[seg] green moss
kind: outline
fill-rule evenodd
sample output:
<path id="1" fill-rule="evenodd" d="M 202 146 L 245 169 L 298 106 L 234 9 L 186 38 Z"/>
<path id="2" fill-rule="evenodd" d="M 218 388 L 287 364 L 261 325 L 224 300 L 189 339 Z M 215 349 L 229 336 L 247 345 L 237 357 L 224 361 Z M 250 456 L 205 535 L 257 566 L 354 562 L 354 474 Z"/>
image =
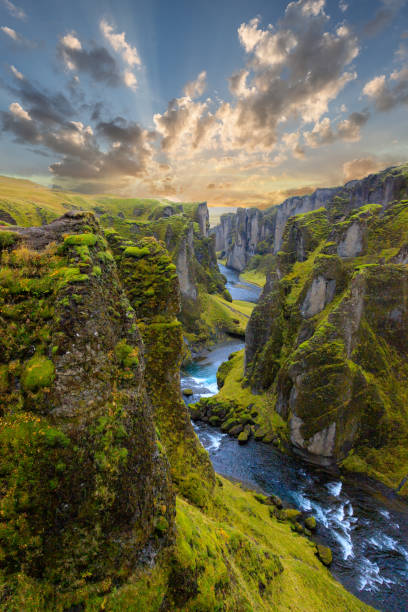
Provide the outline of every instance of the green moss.
<path id="1" fill-rule="evenodd" d="M 81 234 L 77 234 L 69 235 L 64 238 L 64 246 L 85 246 L 90 247 L 95 246 L 98 238 L 95 234 L 91 233 L 85 233 Z"/>
<path id="2" fill-rule="evenodd" d="M 0 365 L 0 394 L 5 393 L 8 389 L 8 369 L 7 365 Z"/>
<path id="3" fill-rule="evenodd" d="M 317 525 L 315 517 L 311 516 L 310 516 L 305 519 L 305 524 L 306 528 L 313 531 L 314 530 L 315 530 Z"/>
<path id="4" fill-rule="evenodd" d="M 102 273 L 100 266 L 93 266 L 92 271 L 92 275 L 96 277 L 100 277 Z"/>
<path id="5" fill-rule="evenodd" d="M 115 346 L 115 354 L 120 363 L 126 368 L 130 368 L 137 367 L 139 363 L 138 351 L 137 347 L 131 346 L 127 344 L 126 340 L 122 340 Z"/>
<path id="6" fill-rule="evenodd" d="M 53 382 L 55 374 L 55 370 L 53 362 L 45 357 L 39 356 L 35 356 L 28 361 L 24 369 L 22 377 L 22 384 L 25 390 L 30 391 L 36 391 L 41 388 L 49 386 Z"/>
<path id="7" fill-rule="evenodd" d="M 129 246 L 123 252 L 124 256 L 129 257 L 133 257 L 137 259 L 149 255 L 150 253 L 149 249 L 146 247 L 140 248 L 136 246 Z"/>
<path id="8" fill-rule="evenodd" d="M 317 555 L 318 557 L 325 566 L 329 566 L 332 562 L 332 552 L 330 548 L 320 544 L 317 544 Z"/>

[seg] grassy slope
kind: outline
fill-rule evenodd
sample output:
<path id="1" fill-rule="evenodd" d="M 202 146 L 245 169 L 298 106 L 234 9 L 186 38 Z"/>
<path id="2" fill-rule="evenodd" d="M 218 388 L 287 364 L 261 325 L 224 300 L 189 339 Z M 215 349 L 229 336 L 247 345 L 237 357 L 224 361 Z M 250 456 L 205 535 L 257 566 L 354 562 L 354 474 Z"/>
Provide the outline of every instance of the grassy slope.
<path id="1" fill-rule="evenodd" d="M 111 585 L 104 583 L 93 584 L 84 580 L 75 595 L 62 593 L 50 586 L 40 588 L 37 582 L 20 575 L 17 593 L 7 603 L 9 612 L 46 610 L 60 612 L 71 605 L 82 604 L 85 612 L 104 610 L 111 611 L 153 612 L 165 609 L 201 612 L 227 611 L 236 612 L 286 611 L 301 612 L 355 612 L 373 610 L 349 593 L 336 581 L 316 557 L 314 544 L 306 538 L 291 531 L 289 523 L 281 523 L 270 516 L 269 507 L 258 502 L 253 494 L 219 477 L 211 507 L 203 511 L 191 505 L 180 497 L 177 502 L 177 539 L 174 549 L 162 557 L 153 568 L 139 569 L 127 583 L 110 591 Z M 173 600 L 175 589 L 179 592 L 178 600 Z M 165 596 L 167 605 L 161 607 Z"/>
<path id="2" fill-rule="evenodd" d="M 264 287 L 266 280 L 266 274 L 261 271 L 257 270 L 247 270 L 240 274 L 240 279 L 245 281 L 256 285 L 260 287 Z"/>
<path id="3" fill-rule="evenodd" d="M 117 214 L 121 212 L 128 218 L 134 218 L 134 209 L 138 208 L 141 213 L 137 215 L 137 220 L 141 221 L 157 207 L 165 206 L 172 203 L 165 200 L 134 198 L 125 198 L 112 195 L 86 195 L 73 192 L 66 192 L 49 189 L 31 181 L 0 176 L 0 209 L 6 211 L 14 217 L 18 224 L 25 226 L 39 225 L 45 220 L 49 222 L 73 208 L 92 210 L 96 207 L 103 208 L 106 213 Z M 183 204 L 188 210 L 189 204 Z"/>

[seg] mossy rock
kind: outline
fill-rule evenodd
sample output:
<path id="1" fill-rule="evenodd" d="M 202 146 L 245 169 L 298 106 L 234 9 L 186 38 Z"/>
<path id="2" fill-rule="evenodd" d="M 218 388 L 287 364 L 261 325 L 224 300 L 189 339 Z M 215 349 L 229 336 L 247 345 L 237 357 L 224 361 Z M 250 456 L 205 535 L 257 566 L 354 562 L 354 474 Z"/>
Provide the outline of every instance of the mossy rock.
<path id="1" fill-rule="evenodd" d="M 229 432 L 230 429 L 240 424 L 238 420 L 235 418 L 231 418 L 221 424 L 221 430 L 224 432 Z"/>
<path id="2" fill-rule="evenodd" d="M 216 415 L 212 415 L 209 419 L 209 421 L 207 422 L 211 423 L 209 424 L 215 427 L 219 426 L 220 422 L 221 424 L 221 419 Z"/>
<path id="3" fill-rule="evenodd" d="M 155 523 L 155 530 L 156 532 L 159 536 L 163 536 L 168 532 L 169 528 L 169 523 L 165 516 L 159 516 Z"/>
<path id="4" fill-rule="evenodd" d="M 22 377 L 22 386 L 27 391 L 36 391 L 41 388 L 49 386 L 53 382 L 55 374 L 55 370 L 53 362 L 49 359 L 43 356 L 35 356 L 29 360 L 26 365 Z"/>
<path id="5" fill-rule="evenodd" d="M 317 555 L 319 559 L 325 566 L 329 566 L 332 562 L 333 558 L 331 549 L 329 547 L 319 544 L 318 543 L 316 547 L 317 551 Z"/>
<path id="6" fill-rule="evenodd" d="M 304 521 L 306 528 L 312 531 L 316 529 L 317 525 L 317 523 L 315 517 L 311 516 L 309 516 Z"/>
<path id="7" fill-rule="evenodd" d="M 125 249 L 123 253 L 125 257 L 133 257 L 138 259 L 148 255 L 150 254 L 150 252 L 149 248 L 145 247 L 130 246 Z"/>
<path id="8" fill-rule="evenodd" d="M 183 388 L 182 391 L 183 395 L 187 397 L 191 397 L 194 393 L 192 389 L 188 388 Z"/>
<path id="9" fill-rule="evenodd" d="M 281 509 L 283 508 L 283 503 L 279 496 L 275 495 L 276 494 L 272 494 L 268 496 L 270 501 L 276 508 Z"/>
<path id="10" fill-rule="evenodd" d="M 285 518 L 291 522 L 295 523 L 300 516 L 301 516 L 301 512 L 296 509 L 288 508 L 284 510 Z"/>
<path id="11" fill-rule="evenodd" d="M 232 436 L 237 437 L 243 432 L 243 425 L 239 424 L 231 428 L 228 433 Z"/>
<path id="12" fill-rule="evenodd" d="M 65 237 L 64 242 L 64 246 L 94 246 L 99 238 L 95 234 L 91 233 L 84 233 L 82 234 L 76 234 L 70 235 Z"/>
<path id="13" fill-rule="evenodd" d="M 250 433 L 246 430 L 245 430 L 241 432 L 238 437 L 238 443 L 241 445 L 243 445 L 247 443 L 248 442 Z"/>

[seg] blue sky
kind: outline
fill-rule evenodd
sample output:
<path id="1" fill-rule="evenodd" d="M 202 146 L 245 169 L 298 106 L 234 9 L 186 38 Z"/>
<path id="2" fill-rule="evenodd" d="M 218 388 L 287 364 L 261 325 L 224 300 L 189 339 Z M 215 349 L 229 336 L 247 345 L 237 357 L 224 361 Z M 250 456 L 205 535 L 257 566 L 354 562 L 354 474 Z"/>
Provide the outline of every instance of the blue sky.
<path id="1" fill-rule="evenodd" d="M 50 185 L 90 192 L 115 192 L 137 196 L 160 196 L 183 200 L 198 199 L 217 204 L 267 205 L 320 186 L 337 184 L 406 159 L 408 137 L 408 4 L 406 0 L 296 0 L 292 2 L 230 0 L 185 2 L 181 1 L 23 1 L 0 0 L 0 174 L 30 178 Z"/>

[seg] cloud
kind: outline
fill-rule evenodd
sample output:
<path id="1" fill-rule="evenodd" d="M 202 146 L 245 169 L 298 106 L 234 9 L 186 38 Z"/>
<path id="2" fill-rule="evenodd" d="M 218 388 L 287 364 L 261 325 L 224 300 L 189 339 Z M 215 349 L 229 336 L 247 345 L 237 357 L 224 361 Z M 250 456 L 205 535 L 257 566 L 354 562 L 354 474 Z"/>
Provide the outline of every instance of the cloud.
<path id="1" fill-rule="evenodd" d="M 133 90 L 137 89 L 137 79 L 133 71 L 128 68 L 122 73 L 116 61 L 106 48 L 92 44 L 89 50 L 85 49 L 75 32 L 70 32 L 60 38 L 57 52 L 68 70 L 82 72 L 87 74 L 95 81 L 104 83 L 112 87 L 116 87 L 123 84 Z M 120 34 L 115 34 L 111 33 L 112 28 L 105 22 L 100 23 L 105 23 L 106 35 L 115 50 L 118 50 L 129 66 L 138 65 L 140 64 L 136 49 L 129 46 L 124 39 L 124 33 Z"/>
<path id="2" fill-rule="evenodd" d="M 356 77 L 355 72 L 345 70 L 359 52 L 356 36 L 344 24 L 333 31 L 327 29 L 329 17 L 324 13 L 324 1 L 300 0 L 288 4 L 283 20 L 276 26 L 262 29 L 258 18 L 241 25 L 238 30 L 240 42 L 249 56 L 247 68 L 230 78 L 230 89 L 237 98 L 237 104 L 226 104 L 220 108 L 218 115 L 224 125 L 223 140 L 226 147 L 246 146 L 252 149 L 272 150 L 279 138 L 278 127 L 291 118 L 305 123 L 318 120 L 327 112 L 330 101 L 336 98 L 345 85 Z"/>
<path id="3" fill-rule="evenodd" d="M 372 19 L 365 25 L 364 30 L 365 35 L 369 37 L 375 36 L 391 23 L 394 18 L 400 9 L 406 4 L 406 0 L 381 0 L 381 5 L 377 10 Z"/>
<path id="4" fill-rule="evenodd" d="M 329 18 L 324 11 L 325 0 L 299 0 L 288 4 L 283 19 L 274 26 L 261 27 L 259 17 L 240 25 L 238 29 L 239 40 L 247 55 L 247 65 L 229 78 L 229 87 L 233 97 L 232 102 L 222 102 L 212 111 L 213 103 L 210 99 L 204 103 L 194 102 L 193 97 L 202 94 L 205 72 L 184 88 L 185 97 L 172 100 L 165 112 L 154 116 L 157 131 L 163 136 L 162 147 L 165 152 L 184 149 L 192 154 L 217 148 L 224 152 L 244 149 L 250 153 L 263 151 L 275 155 L 269 162 L 275 165 L 283 162 L 289 153 L 301 159 L 305 154 L 299 142 L 299 129 L 292 130 L 290 138 L 282 134 L 281 126 L 288 122 L 297 123 L 298 127 L 311 122 L 316 123 L 328 112 L 329 104 L 356 75 L 352 68 L 348 68 L 359 52 L 357 38 L 345 24 L 329 29 Z M 341 126 L 341 137 L 350 140 L 357 140 L 357 129 L 355 116 Z"/>
<path id="5" fill-rule="evenodd" d="M 22 101 L 23 105 L 28 108 L 28 112 L 33 118 L 47 124 L 59 124 L 63 123 L 68 119 L 73 118 L 75 114 L 74 108 L 64 94 L 60 93 L 53 94 L 45 90 L 41 91 L 26 78 L 22 79 L 17 78 L 14 85 L 8 88 L 12 94 Z"/>
<path id="6" fill-rule="evenodd" d="M 348 10 L 348 6 L 350 6 L 343 0 L 341 0 L 339 3 L 339 7 L 342 12 L 346 12 Z"/>
<path id="7" fill-rule="evenodd" d="M 113 87 L 118 86 L 122 83 L 122 77 L 118 66 L 115 60 L 105 47 L 93 45 L 89 50 L 83 48 L 82 44 L 75 32 L 71 32 L 60 38 L 58 46 L 58 52 L 68 70 L 82 72 L 89 75 L 95 81 L 104 83 Z"/>
<path id="8" fill-rule="evenodd" d="M 34 48 L 38 47 L 38 43 L 31 41 L 27 39 L 15 30 L 7 26 L 0 26 L 0 30 L 17 45 L 24 46 L 22 47 L 30 48 L 34 49 Z"/>
<path id="9" fill-rule="evenodd" d="M 375 103 L 375 108 L 379 111 L 388 111 L 400 105 L 408 104 L 408 67 L 405 67 L 400 70 L 396 70 L 390 74 L 388 78 L 384 74 L 374 77 L 371 81 L 367 82 L 363 89 L 363 94 L 371 99 Z"/>
<path id="10" fill-rule="evenodd" d="M 1 2 L 9 12 L 11 16 L 21 20 L 26 20 L 27 16 L 24 10 L 18 7 L 9 0 L 1 0 Z"/>
<path id="11" fill-rule="evenodd" d="M 58 94 L 50 98 L 47 108 L 40 117 L 37 106 L 33 105 L 34 112 L 14 101 L 7 110 L 0 113 L 1 131 L 13 134 L 16 142 L 27 145 L 35 145 L 40 153 L 52 152 L 61 157 L 49 165 L 50 172 L 62 180 L 74 180 L 80 186 L 89 190 L 96 183 L 103 185 L 113 180 L 115 185 L 133 178 L 145 176 L 149 165 L 153 165 L 153 151 L 152 144 L 157 134 L 143 128 L 136 123 L 127 121 L 122 116 L 106 122 L 99 122 L 94 129 L 80 121 L 68 120 L 55 112 L 51 122 L 49 109 L 59 101 Z"/>
<path id="12" fill-rule="evenodd" d="M 344 163 L 343 166 L 343 177 L 346 182 L 363 178 L 371 173 L 377 172 L 399 162 L 395 159 L 388 159 L 386 160 L 378 158 L 374 156 L 366 156 L 368 157 L 354 159 Z"/>
<path id="13" fill-rule="evenodd" d="M 305 142 L 309 147 L 314 148 L 333 143 L 339 140 L 343 140 L 349 142 L 355 142 L 361 139 L 361 129 L 367 122 L 370 116 L 369 111 L 365 110 L 362 112 L 354 112 L 350 114 L 348 118 L 338 122 L 336 128 L 333 130 L 330 119 L 326 117 L 321 121 L 316 123 L 311 131 L 304 133 Z"/>
<path id="14" fill-rule="evenodd" d="M 13 74 L 17 79 L 22 80 L 24 79 L 24 75 L 19 71 L 17 69 L 14 65 L 10 65 L 10 69 Z"/>
<path id="15" fill-rule="evenodd" d="M 115 34 L 113 26 L 103 19 L 100 21 L 100 30 L 116 52 L 120 54 L 125 63 L 132 67 L 141 65 L 141 61 L 136 47 L 132 46 L 126 41 L 125 32 Z"/>
<path id="16" fill-rule="evenodd" d="M 125 85 L 131 89 L 136 90 L 137 86 L 137 79 L 133 72 L 127 69 L 124 73 L 124 81 Z"/>
<path id="17" fill-rule="evenodd" d="M 206 80 L 207 74 L 205 70 L 200 72 L 196 79 L 187 83 L 184 88 L 184 95 L 192 99 L 200 97 L 204 92 L 207 85 Z"/>
<path id="18" fill-rule="evenodd" d="M 30 121 L 32 120 L 29 114 L 23 108 L 18 102 L 15 102 L 10 104 L 9 109 L 12 114 L 16 117 L 25 121 Z"/>
<path id="19" fill-rule="evenodd" d="M 166 111 L 162 114 L 156 113 L 153 118 L 158 133 L 162 136 L 162 148 L 165 152 L 176 151 L 180 154 L 184 148 L 186 151 L 187 155 L 192 154 L 199 145 L 203 148 L 211 146 L 211 138 L 215 133 L 217 127 L 216 118 L 208 112 L 208 102 L 201 103 L 193 101 L 189 96 L 171 100 Z"/>
<path id="20" fill-rule="evenodd" d="M 22 37 L 13 29 L 6 26 L 1 26 L 0 28 L 3 32 L 5 34 L 10 37 L 10 38 L 16 42 L 20 42 L 22 39 Z"/>

